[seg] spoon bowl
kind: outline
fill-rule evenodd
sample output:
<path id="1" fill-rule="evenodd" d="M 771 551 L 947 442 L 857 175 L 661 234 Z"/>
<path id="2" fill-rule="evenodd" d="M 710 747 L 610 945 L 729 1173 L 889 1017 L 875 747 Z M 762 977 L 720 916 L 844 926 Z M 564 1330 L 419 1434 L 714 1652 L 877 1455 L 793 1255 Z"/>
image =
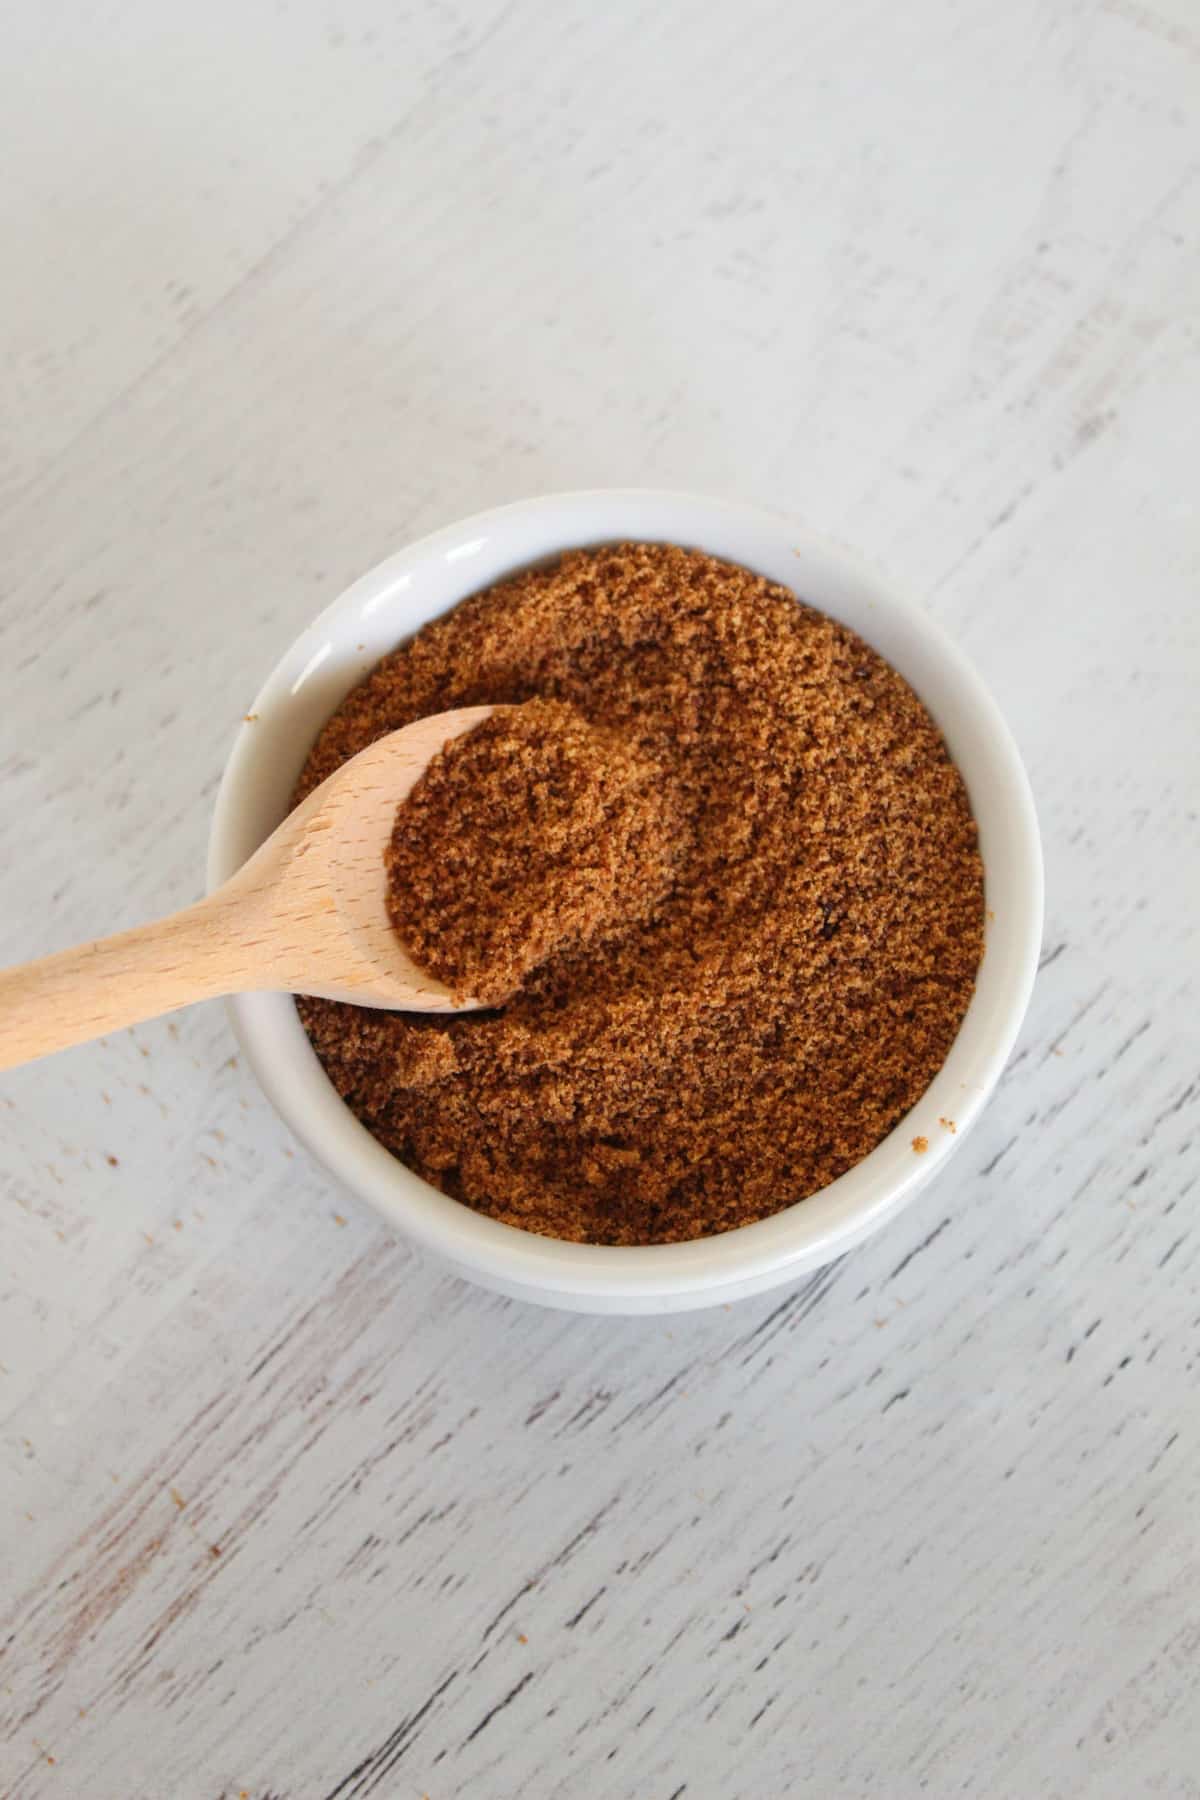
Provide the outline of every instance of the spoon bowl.
<path id="1" fill-rule="evenodd" d="M 488 705 L 430 715 L 381 738 L 339 768 L 295 810 L 228 885 L 243 904 L 257 892 L 271 909 L 270 968 L 281 978 L 240 984 L 230 992 L 256 987 L 299 992 L 370 1007 L 437 1013 L 478 1009 L 476 1000 L 456 1002 L 449 988 L 412 961 L 388 916 L 385 856 L 396 813 L 435 755 L 451 741 L 475 728 L 497 709 Z"/>

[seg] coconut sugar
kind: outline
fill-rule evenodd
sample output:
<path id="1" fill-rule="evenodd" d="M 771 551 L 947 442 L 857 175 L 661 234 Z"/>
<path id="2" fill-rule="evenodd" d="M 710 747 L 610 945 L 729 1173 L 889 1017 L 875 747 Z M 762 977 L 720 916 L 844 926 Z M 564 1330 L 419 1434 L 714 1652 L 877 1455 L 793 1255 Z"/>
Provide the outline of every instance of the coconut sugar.
<path id="1" fill-rule="evenodd" d="M 383 660 L 344 701 L 316 739 L 297 799 L 375 739 L 430 713 L 485 703 L 509 709 L 446 748 L 399 812 L 389 860 L 392 915 L 411 950 L 455 989 L 495 1003 L 492 1010 L 452 1017 L 401 1015 L 308 998 L 298 1001 L 304 1025 L 338 1093 L 383 1145 L 431 1183 L 483 1213 L 533 1232 L 605 1245 L 688 1240 L 750 1223 L 810 1195 L 859 1162 L 915 1104 L 945 1059 L 970 1001 L 984 937 L 983 873 L 966 790 L 932 718 L 902 678 L 855 634 L 757 574 L 692 549 L 636 543 L 569 553 L 471 597 Z"/>

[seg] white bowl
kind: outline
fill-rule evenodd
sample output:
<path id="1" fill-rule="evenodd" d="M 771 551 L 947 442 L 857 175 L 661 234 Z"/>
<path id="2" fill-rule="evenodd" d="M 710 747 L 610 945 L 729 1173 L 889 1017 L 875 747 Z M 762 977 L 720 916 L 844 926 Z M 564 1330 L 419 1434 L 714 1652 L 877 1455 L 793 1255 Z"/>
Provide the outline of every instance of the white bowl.
<path id="1" fill-rule="evenodd" d="M 840 1255 L 892 1217 L 945 1164 L 979 1114 L 1008 1057 L 1028 1002 L 1040 944 L 1043 882 L 1040 843 L 1030 789 L 1016 747 L 993 701 L 963 656 L 932 621 L 851 554 L 774 515 L 738 504 L 669 492 L 618 490 L 554 495 L 505 506 L 442 529 L 382 563 L 343 593 L 288 650 L 262 689 L 236 739 L 217 799 L 207 872 L 211 887 L 230 876 L 280 821 L 310 744 L 335 706 L 384 653 L 467 595 L 524 566 L 564 549 L 622 539 L 672 541 L 731 559 L 773 579 L 853 628 L 903 674 L 935 717 L 966 782 L 978 825 L 986 874 L 987 938 L 976 991 L 946 1063 L 918 1104 L 871 1154 L 825 1189 L 759 1223 L 678 1246 L 612 1247 L 577 1245 L 527 1233 L 483 1216 L 431 1187 L 381 1147 L 340 1100 L 310 1046 L 289 995 L 253 992 L 230 1002 L 234 1027 L 248 1061 L 278 1112 L 329 1172 L 416 1243 L 471 1280 L 509 1295 L 571 1310 L 619 1313 L 669 1312 L 717 1304 L 786 1284 Z M 929 1141 L 924 1155 L 911 1147 L 918 1136 Z"/>

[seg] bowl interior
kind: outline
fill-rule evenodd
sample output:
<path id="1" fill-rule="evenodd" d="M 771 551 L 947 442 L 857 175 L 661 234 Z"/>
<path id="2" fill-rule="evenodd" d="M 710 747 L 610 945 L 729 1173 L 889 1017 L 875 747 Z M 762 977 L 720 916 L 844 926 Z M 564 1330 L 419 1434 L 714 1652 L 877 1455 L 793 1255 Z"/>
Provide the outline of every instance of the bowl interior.
<path id="1" fill-rule="evenodd" d="M 461 1271 L 509 1293 L 616 1311 L 703 1304 L 772 1285 L 832 1259 L 875 1228 L 931 1175 L 970 1127 L 1006 1060 L 1028 1000 L 1040 942 L 1042 883 L 1037 825 L 1026 777 L 1004 721 L 970 666 L 935 624 L 856 558 L 773 515 L 729 502 L 633 490 L 553 496 L 498 509 L 441 531 L 380 564 L 337 599 L 285 653 L 238 732 L 218 798 L 208 858 L 210 887 L 229 877 L 283 818 L 307 750 L 330 712 L 379 658 L 428 621 L 508 573 L 566 548 L 634 538 L 682 543 L 739 562 L 784 585 L 860 633 L 905 676 L 936 719 L 965 780 L 979 827 L 988 913 L 986 947 L 975 994 L 947 1061 L 917 1106 L 869 1156 L 825 1190 L 754 1225 L 688 1244 L 621 1248 L 575 1245 L 538 1237 L 484 1217 L 433 1189 L 383 1150 L 340 1101 L 308 1044 L 289 995 L 242 995 L 230 1004 L 235 1028 L 264 1090 L 288 1123 L 331 1172 L 378 1207 L 397 1227 Z M 913 1137 L 926 1138 L 929 1151 L 915 1155 Z"/>

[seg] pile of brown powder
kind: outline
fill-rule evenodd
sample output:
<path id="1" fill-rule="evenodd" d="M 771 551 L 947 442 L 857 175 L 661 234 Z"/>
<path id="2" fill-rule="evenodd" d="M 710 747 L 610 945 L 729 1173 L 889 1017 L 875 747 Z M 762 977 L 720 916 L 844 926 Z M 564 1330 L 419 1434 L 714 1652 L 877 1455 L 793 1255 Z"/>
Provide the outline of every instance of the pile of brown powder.
<path id="1" fill-rule="evenodd" d="M 651 915 L 670 887 L 686 829 L 682 808 L 660 765 L 630 748 L 616 732 L 592 725 L 573 707 L 556 700 L 533 700 L 518 708 L 505 708 L 449 745 L 432 761 L 411 795 L 399 808 L 387 856 L 389 915 L 414 960 L 451 987 L 457 998 L 473 997 L 489 1005 L 511 998 L 527 976 L 553 953 L 599 940 L 609 927 L 624 934 Z"/>
<path id="2" fill-rule="evenodd" d="M 436 1020 L 301 999 L 302 1020 L 337 1090 L 383 1145 L 444 1191 L 497 1218 L 548 1235 L 617 1245 L 684 1240 L 750 1223 L 812 1193 L 861 1160 L 917 1100 L 946 1057 L 971 995 L 983 938 L 983 876 L 965 789 L 932 720 L 905 682 L 855 635 L 763 578 L 701 553 L 663 545 L 630 544 L 569 554 L 473 597 L 383 661 L 337 710 L 310 753 L 297 798 L 377 737 L 430 713 L 471 704 L 564 701 L 640 766 L 656 767 L 671 820 L 670 853 L 656 852 L 649 820 L 643 882 L 626 914 L 618 881 L 595 916 L 588 900 L 570 932 L 500 1011 Z"/>

